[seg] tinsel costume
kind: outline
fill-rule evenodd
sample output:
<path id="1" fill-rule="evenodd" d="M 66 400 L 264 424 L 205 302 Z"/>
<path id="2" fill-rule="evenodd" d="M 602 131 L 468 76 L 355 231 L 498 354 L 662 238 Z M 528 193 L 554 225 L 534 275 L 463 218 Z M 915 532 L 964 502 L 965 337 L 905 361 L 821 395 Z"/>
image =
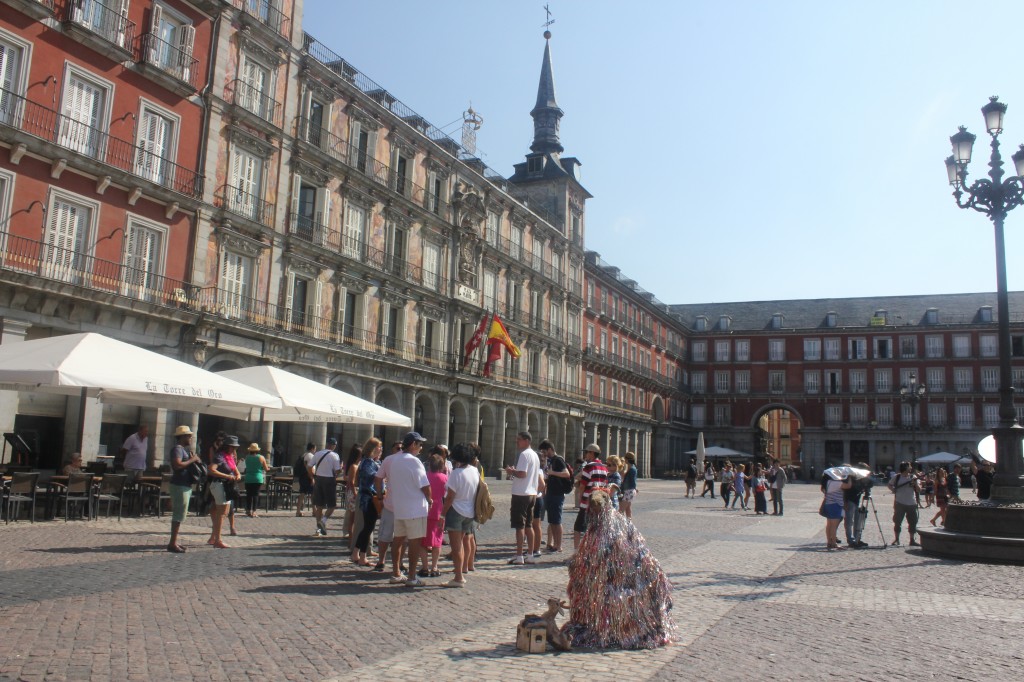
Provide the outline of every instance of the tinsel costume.
<path id="1" fill-rule="evenodd" d="M 571 641 L 573 647 L 634 649 L 659 647 L 669 643 L 676 629 L 670 615 L 672 607 L 671 584 L 648 548 L 642 536 L 629 519 L 613 509 L 608 494 L 597 490 L 590 499 L 587 518 L 587 528 L 575 557 L 569 562 L 569 583 L 567 591 L 570 604 L 569 620 L 562 626 L 562 631 Z"/>

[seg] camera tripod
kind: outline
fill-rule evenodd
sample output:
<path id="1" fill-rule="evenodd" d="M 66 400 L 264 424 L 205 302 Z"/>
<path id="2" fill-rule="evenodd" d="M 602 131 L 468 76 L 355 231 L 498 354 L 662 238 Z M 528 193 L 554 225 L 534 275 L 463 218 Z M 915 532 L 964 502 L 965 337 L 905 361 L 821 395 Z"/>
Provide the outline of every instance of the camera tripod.
<path id="1" fill-rule="evenodd" d="M 866 499 L 870 506 L 873 512 L 880 535 L 882 544 L 881 543 L 880 549 L 885 549 L 889 546 L 885 539 L 885 535 L 878 516 L 877 509 L 871 496 L 867 496 Z M 865 515 L 866 513 L 866 507 L 865 509 Z"/>

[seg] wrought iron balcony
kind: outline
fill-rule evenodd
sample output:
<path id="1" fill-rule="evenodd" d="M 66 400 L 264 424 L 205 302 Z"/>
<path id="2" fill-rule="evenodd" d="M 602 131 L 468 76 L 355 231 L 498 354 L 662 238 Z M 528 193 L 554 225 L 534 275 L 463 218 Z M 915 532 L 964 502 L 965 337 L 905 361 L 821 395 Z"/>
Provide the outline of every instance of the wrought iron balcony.
<path id="1" fill-rule="evenodd" d="M 447 289 L 448 281 L 442 274 L 425 269 L 419 264 L 379 249 L 363 240 L 347 235 L 326 225 L 322 216 L 309 217 L 296 214 L 290 213 L 288 230 L 290 235 L 303 241 L 323 248 L 329 252 L 338 254 L 357 263 L 413 284 L 418 285 L 433 291 L 443 292 Z"/>
<path id="2" fill-rule="evenodd" d="M 148 33 L 142 36 L 141 45 L 140 62 L 153 67 L 184 85 L 188 86 L 188 90 L 193 92 L 197 89 L 199 61 L 191 56 L 191 52 L 161 39 L 156 34 Z"/>
<path id="3" fill-rule="evenodd" d="M 225 100 L 279 129 L 282 127 L 282 115 L 283 109 L 279 102 L 264 93 L 259 89 L 241 79 L 236 79 L 227 84 L 225 91 Z"/>
<path id="4" fill-rule="evenodd" d="M 281 0 L 233 0 L 233 5 L 248 15 L 256 19 L 263 25 L 282 36 L 288 38 L 290 29 L 290 17 L 281 12 L 278 6 Z"/>
<path id="5" fill-rule="evenodd" d="M 80 156 L 131 174 L 187 197 L 198 198 L 202 195 L 202 179 L 199 174 L 151 152 L 146 148 L 108 134 L 99 128 L 93 127 L 6 90 L 0 88 L 0 127 L 9 127 L 76 153 Z"/>
<path id="6" fill-rule="evenodd" d="M 55 15 L 54 0 L 2 0 L 2 2 L 12 6 L 26 14 L 38 20 L 52 17 Z"/>
<path id="7" fill-rule="evenodd" d="M 254 222 L 270 227 L 273 221 L 273 204 L 258 196 L 231 185 L 223 185 L 215 196 L 215 204 L 219 207 Z"/>
<path id="8" fill-rule="evenodd" d="M 162 276 L 150 270 L 134 268 L 121 263 L 100 259 L 85 253 L 72 250 L 57 245 L 0 231 L 0 270 L 33 275 L 42 279 L 84 287 L 107 295 L 113 294 L 158 305 L 181 307 L 189 307 L 191 287 L 183 281 Z"/>
<path id="9" fill-rule="evenodd" d="M 120 7 L 116 8 L 98 0 L 70 0 L 66 7 L 64 25 L 76 36 L 83 38 L 93 46 L 101 50 L 108 46 L 125 53 L 131 54 L 135 38 L 136 25 L 123 14 Z M 91 39 L 98 39 L 98 43 Z"/>

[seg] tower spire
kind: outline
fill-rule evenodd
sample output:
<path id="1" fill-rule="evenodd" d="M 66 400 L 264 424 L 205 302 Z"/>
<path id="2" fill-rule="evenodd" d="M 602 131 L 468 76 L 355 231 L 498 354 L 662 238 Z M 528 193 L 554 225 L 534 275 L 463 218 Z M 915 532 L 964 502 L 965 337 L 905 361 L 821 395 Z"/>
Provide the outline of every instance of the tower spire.
<path id="1" fill-rule="evenodd" d="M 545 29 L 544 36 L 546 40 L 536 103 L 531 115 L 534 120 L 534 139 L 530 149 L 534 152 L 560 154 L 564 149 L 559 140 L 559 132 L 560 120 L 564 113 L 559 107 L 556 100 L 550 49 L 551 32 Z M 547 26 L 553 23 L 549 16 Z"/>

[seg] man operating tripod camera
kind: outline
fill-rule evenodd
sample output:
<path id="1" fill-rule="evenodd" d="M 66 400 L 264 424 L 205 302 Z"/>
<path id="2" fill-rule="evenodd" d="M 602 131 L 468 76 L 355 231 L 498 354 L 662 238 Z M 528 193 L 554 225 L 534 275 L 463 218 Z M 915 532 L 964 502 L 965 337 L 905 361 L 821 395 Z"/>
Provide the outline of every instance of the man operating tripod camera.
<path id="1" fill-rule="evenodd" d="M 868 544 L 862 541 L 862 536 L 868 512 L 868 507 L 871 496 L 871 489 L 874 484 L 870 475 L 852 479 L 852 484 L 850 488 L 844 491 L 844 526 L 848 548 L 858 549 L 867 548 Z M 871 467 L 860 461 L 855 467 L 869 471 Z"/>

